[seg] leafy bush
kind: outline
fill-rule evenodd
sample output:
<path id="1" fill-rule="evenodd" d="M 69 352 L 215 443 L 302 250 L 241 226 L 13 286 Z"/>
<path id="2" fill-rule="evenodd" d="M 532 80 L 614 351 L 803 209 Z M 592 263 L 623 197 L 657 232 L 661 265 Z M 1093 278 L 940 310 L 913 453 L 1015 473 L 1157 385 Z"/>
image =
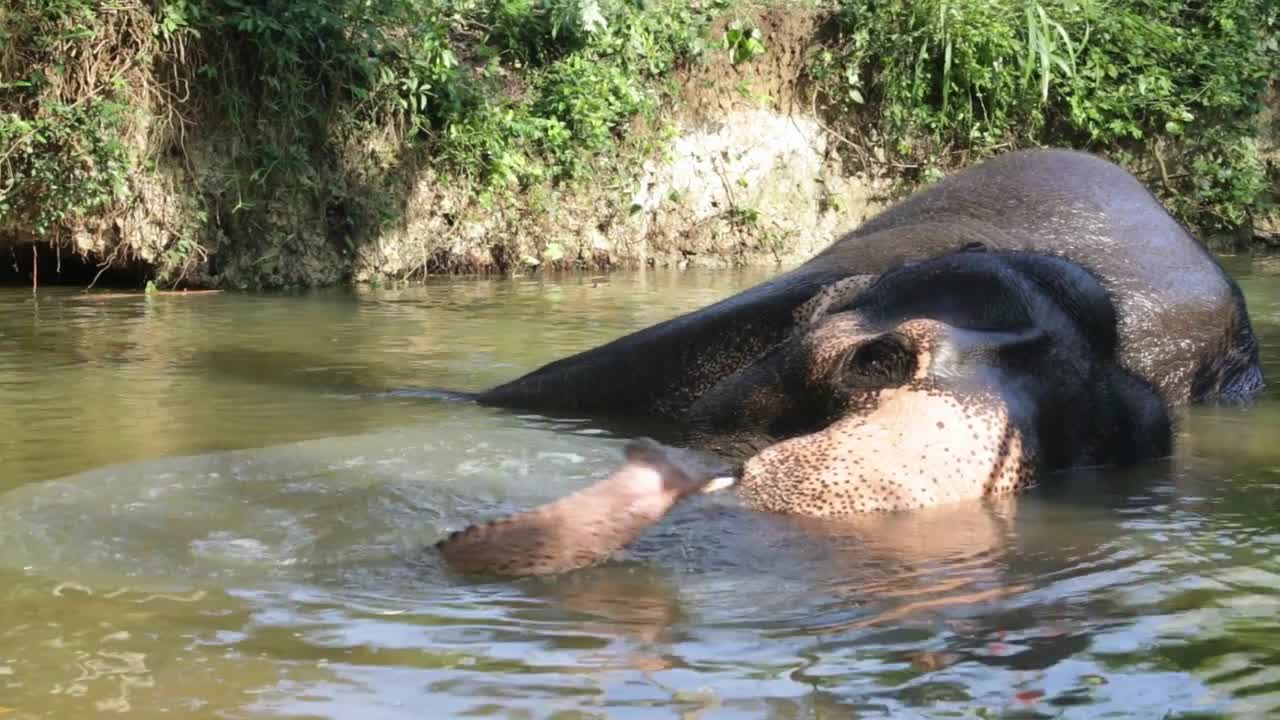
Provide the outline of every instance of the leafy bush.
<path id="1" fill-rule="evenodd" d="M 123 191 L 124 179 L 129 167 L 128 149 L 118 137 L 128 107 L 111 99 L 90 99 L 82 105 L 52 102 L 43 105 L 36 117 L 29 120 L 16 113 L 0 113 L 0 147 L 6 148 L 4 175 L 6 186 L 0 194 L 0 218 L 9 223 L 21 222 L 37 236 L 45 236 L 65 221 L 94 214 L 109 206 Z"/>
<path id="2" fill-rule="evenodd" d="M 303 0 L 32 0 L 0 9 L 0 227 L 47 236 L 109 211 L 113 203 L 128 196 L 127 179 L 136 166 L 157 161 L 146 152 L 185 152 L 180 139 L 195 130 L 223 151 L 199 172 L 200 197 L 241 247 L 241 254 L 259 255 L 268 276 L 300 248 L 293 229 L 280 226 L 279 213 L 309 206 L 340 207 L 348 226 L 373 229 L 396 213 L 377 180 L 351 178 L 372 166 L 371 158 L 343 156 L 362 139 L 380 135 L 402 157 L 424 158 L 448 175 L 463 177 L 485 189 L 514 188 L 548 179 L 581 176 L 590 169 L 589 157 L 613 151 L 629 116 L 655 108 L 661 88 L 680 59 L 696 55 L 714 7 L 698 9 L 674 0 Z M 151 126 L 158 147 L 139 147 L 138 128 Z M 204 250 L 183 236 L 173 246 L 200 255 Z"/>
<path id="3" fill-rule="evenodd" d="M 495 2 L 474 3 L 477 19 L 488 27 L 487 40 L 494 48 L 523 64 L 544 64 L 585 48 L 591 43 L 595 35 L 607 29 L 608 22 L 599 0 L 499 0 Z"/>
<path id="4" fill-rule="evenodd" d="M 573 56 L 556 64 L 540 77 L 536 89 L 536 99 L 530 109 L 535 115 L 557 122 L 587 152 L 597 152 L 608 147 L 620 122 L 651 106 L 649 95 L 619 66 L 601 65 L 581 56 Z M 564 143 L 552 141 L 549 146 L 558 154 L 571 155 Z"/>
<path id="5" fill-rule="evenodd" d="M 198 43 L 204 61 L 195 74 L 212 85 L 212 104 L 245 140 L 244 170 L 237 178 L 237 197 L 262 195 L 270 188 L 288 187 L 276 181 L 313 176 L 316 155 L 338 125 L 351 134 L 374 125 L 398 127 L 405 140 L 423 145 L 447 170 L 495 188 L 582 173 L 587 155 L 610 149 L 624 118 L 655 107 L 655 86 L 681 58 L 699 53 L 702 30 L 711 16 L 676 0 L 637 3 L 621 0 L 391 0 L 377 4 L 356 0 L 164 0 L 161 11 L 165 32 Z"/>
<path id="6" fill-rule="evenodd" d="M 647 3 L 600 0 L 472 0 L 466 4 L 463 23 L 475 32 L 479 41 L 471 46 L 472 53 L 486 62 L 485 71 L 471 78 L 481 102 L 468 112 L 453 118 L 454 124 L 439 142 L 439 151 L 451 169 L 490 186 L 508 186 L 550 178 L 578 177 L 588 168 L 585 159 L 614 148 L 624 121 L 639 113 L 649 113 L 657 107 L 660 88 L 678 62 L 698 56 L 704 49 L 704 32 L 717 6 L 698 10 L 678 0 L 657 0 Z M 521 70 L 522 93 L 504 92 L 501 86 Z"/>
<path id="7" fill-rule="evenodd" d="M 672 88 L 674 70 L 713 46 L 738 65 L 768 52 L 769 41 L 751 21 L 745 0 L 114 0 L 27 0 L 0 8 L 0 227 L 50 237 L 62 229 L 109 213 L 128 195 L 130 174 L 158 161 L 145 153 L 183 152 L 181 138 L 197 131 L 222 152 L 197 173 L 210 222 L 224 223 L 242 255 L 258 256 L 263 268 L 284 266 L 304 244 L 279 216 L 309 206 L 331 208 L 348 227 L 372 231 L 395 214 L 395 200 L 374 172 L 374 158 L 351 157 L 368 137 L 383 137 L 396 156 L 378 167 L 423 162 L 481 192 L 510 191 L 617 167 L 633 119 L 654 113 Z M 912 182 L 1012 144 L 1070 145 L 1105 152 L 1146 176 L 1180 217 L 1207 228 L 1229 228 L 1248 222 L 1274 184 L 1252 141 L 1258 91 L 1277 71 L 1277 3 L 1268 0 L 820 0 L 832 12 L 836 32 L 809 67 L 832 113 L 846 119 L 843 133 L 870 148 L 885 148 Z M 737 16 L 713 42 L 706 36 L 712 20 L 730 8 Z M 198 240 L 175 237 L 172 253 L 202 255 Z M 140 128 L 158 147 L 139 147 Z"/>
<path id="8" fill-rule="evenodd" d="M 935 170 L 949 164 L 949 158 L 988 153 L 1015 144 L 1067 145 L 1102 152 L 1151 177 L 1163 198 L 1186 220 L 1211 230 L 1238 227 L 1266 201 L 1268 178 L 1252 141 L 1259 96 L 1268 78 L 1280 73 L 1280 7 L 1271 0 L 1224 0 L 1214 3 L 1156 0 L 841 0 L 837 16 L 839 38 L 815 58 L 811 72 L 839 111 L 871 119 L 876 135 L 905 164 Z"/>
<path id="9" fill-rule="evenodd" d="M 765 48 L 760 29 L 735 19 L 725 30 L 721 40 L 720 47 L 728 52 L 732 63 L 736 65 L 747 62 L 765 53 Z"/>
<path id="10" fill-rule="evenodd" d="M 121 138 L 131 112 L 123 76 L 134 55 L 145 57 L 147 43 L 134 47 L 130 58 L 93 59 L 91 47 L 100 26 L 96 25 L 94 4 L 88 0 L 35 0 L 4 11 L 0 25 L 0 226 L 19 227 L 38 236 L 46 236 L 58 229 L 60 223 L 97 214 L 109 207 L 121 194 L 130 164 L 129 149 Z M 113 20 L 118 26 L 127 27 L 138 18 L 125 6 Z"/>

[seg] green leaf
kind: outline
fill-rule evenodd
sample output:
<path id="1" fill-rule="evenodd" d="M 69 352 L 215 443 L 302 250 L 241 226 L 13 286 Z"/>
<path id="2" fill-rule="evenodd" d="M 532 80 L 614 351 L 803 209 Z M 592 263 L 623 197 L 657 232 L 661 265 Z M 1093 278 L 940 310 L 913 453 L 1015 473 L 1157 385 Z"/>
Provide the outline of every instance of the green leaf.
<path id="1" fill-rule="evenodd" d="M 542 254 L 545 259 L 554 262 L 563 258 L 565 254 L 564 248 L 558 243 L 552 242 L 547 245 Z"/>

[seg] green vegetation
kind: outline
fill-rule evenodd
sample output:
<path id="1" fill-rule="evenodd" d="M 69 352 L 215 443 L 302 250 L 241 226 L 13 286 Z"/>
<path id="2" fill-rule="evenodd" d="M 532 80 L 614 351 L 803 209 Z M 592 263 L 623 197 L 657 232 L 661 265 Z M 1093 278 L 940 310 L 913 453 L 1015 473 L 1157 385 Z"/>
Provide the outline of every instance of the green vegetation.
<path id="1" fill-rule="evenodd" d="M 1211 3 L 1155 0 L 841 0 L 837 13 L 838 39 L 818 57 L 811 70 L 838 113 L 857 117 L 870 144 L 885 147 L 898 163 L 929 177 L 954 164 L 1007 147 L 1034 144 L 1071 146 L 1103 153 L 1141 173 L 1181 219 L 1204 230 L 1230 230 L 1242 225 L 1268 201 L 1269 179 L 1255 143 L 1261 90 L 1280 73 L 1280 5 L 1272 0 L 1221 0 Z"/>
<path id="2" fill-rule="evenodd" d="M 425 157 L 434 168 L 481 191 L 514 190 L 535 182 L 576 178 L 618 143 L 621 128 L 639 114 L 652 114 L 676 64 L 702 52 L 705 28 L 717 6 L 698 9 L 678 0 L 636 3 L 619 0 L 315 0 L 106 0 L 33 0 L 0 12 L 0 226 L 48 240 L 94 215 L 109 214 L 129 198 L 128 175 L 165 152 L 186 154 L 185 139 L 196 133 L 217 138 L 218 152 L 202 159 L 201 195 L 229 243 L 251 243 L 265 285 L 279 279 L 272 268 L 304 249 L 277 215 L 299 207 L 340 208 L 349 227 L 371 228 L 395 216 L 384 185 L 367 175 L 380 163 L 369 137 L 393 148 L 397 161 Z M 153 148 L 130 144 L 130 134 L 148 120 L 151 126 Z M 183 266 L 187 252 L 166 255 L 170 267 Z"/>
<path id="3" fill-rule="evenodd" d="M 395 0 L 379 3 L 345 0 L 247 2 L 240 0 L 170 0 L 161 8 L 170 33 L 199 39 L 209 61 L 196 68 L 197 76 L 216 78 L 216 102 L 231 110 L 238 135 L 262 143 L 248 154 L 259 171 L 245 177 L 264 185 L 271 175 L 306 171 L 309 143 L 328 140 L 322 131 L 336 123 L 349 133 L 392 125 L 406 141 L 424 143 L 445 168 L 488 184 L 506 185 L 579 173 L 585 156 L 608 148 L 618 127 L 632 115 L 653 110 L 656 98 L 648 81 L 667 75 L 679 58 L 697 50 L 704 18 L 674 0 L 650 3 L 648 8 L 605 0 Z"/>
<path id="4" fill-rule="evenodd" d="M 151 52 L 151 38 L 133 36 L 126 20 L 95 17 L 94 4 L 83 0 L 46 0 L 0 10 L 0 228 L 18 226 L 43 237 L 62 223 L 102 210 L 121 194 L 130 159 L 126 140 L 120 135 L 132 110 L 123 76 L 134 58 Z M 137 43 L 123 57 L 91 58 L 95 39 L 108 32 L 130 33 L 129 41 Z"/>
<path id="5" fill-rule="evenodd" d="M 744 0 L 383 0 L 30 0 L 0 8 L 0 245 L 22 239 L 61 243 L 78 229 L 102 237 L 140 206 L 145 180 L 166 164 L 185 169 L 181 187 L 198 207 L 185 226 L 163 220 L 164 243 L 152 258 L 159 283 L 173 282 L 209 254 L 240 259 L 237 284 L 278 285 L 309 281 L 297 260 L 327 246 L 349 255 L 401 216 L 405 189 L 422 171 L 478 202 L 524 194 L 532 207 L 547 200 L 547 190 L 610 172 L 617 180 L 656 149 L 679 69 L 714 51 L 734 66 L 750 66 L 772 50 Z M 1143 174 L 1181 218 L 1203 229 L 1240 227 L 1266 204 L 1273 179 L 1253 143 L 1259 91 L 1278 70 L 1280 23 L 1275 0 L 1224 0 L 1210 4 L 1143 0 L 841 0 L 804 6 L 832 17 L 822 50 L 810 57 L 809 74 L 823 93 L 827 120 L 863 160 L 880 155 L 906 183 L 928 181 L 951 167 L 1007 147 L 1031 144 L 1069 145 L 1103 152 Z"/>

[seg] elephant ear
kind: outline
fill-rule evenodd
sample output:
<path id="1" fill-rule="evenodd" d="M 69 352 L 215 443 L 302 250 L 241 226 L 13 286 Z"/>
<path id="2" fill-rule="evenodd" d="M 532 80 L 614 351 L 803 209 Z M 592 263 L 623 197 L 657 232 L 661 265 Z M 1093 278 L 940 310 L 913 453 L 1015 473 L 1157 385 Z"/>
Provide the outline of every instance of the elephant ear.
<path id="1" fill-rule="evenodd" d="M 727 376 L 741 369 L 790 335 L 797 323 L 820 315 L 870 282 L 869 277 L 850 278 L 847 272 L 800 267 L 712 305 L 660 323 L 583 352 L 550 363 L 519 378 L 476 395 L 480 404 L 539 411 L 646 413 L 673 418 L 679 417 L 701 394 Z"/>
<path id="2" fill-rule="evenodd" d="M 794 311 L 795 326 L 797 330 L 807 329 L 822 319 L 828 312 L 849 302 L 870 287 L 874 281 L 874 275 L 855 275 L 834 282 L 824 287 Z"/>

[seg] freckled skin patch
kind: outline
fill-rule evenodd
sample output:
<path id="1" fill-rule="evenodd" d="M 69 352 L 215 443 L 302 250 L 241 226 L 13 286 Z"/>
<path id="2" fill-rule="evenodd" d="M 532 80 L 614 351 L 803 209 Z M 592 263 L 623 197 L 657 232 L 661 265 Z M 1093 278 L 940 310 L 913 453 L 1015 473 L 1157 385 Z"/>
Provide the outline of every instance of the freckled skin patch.
<path id="1" fill-rule="evenodd" d="M 769 446 L 746 462 L 738 484 L 738 492 L 751 507 L 764 511 L 820 517 L 835 517 L 914 509 L 1018 491 L 1034 481 L 1037 457 L 1011 418 L 1004 400 L 995 390 L 972 387 L 963 391 L 949 390 L 930 376 L 933 361 L 948 332 L 945 324 L 917 318 L 900 324 L 893 330 L 913 343 L 916 366 L 908 382 L 903 385 L 850 396 L 843 412 L 828 427 Z M 816 382 L 834 362 L 869 337 L 853 320 L 846 320 L 818 330 L 804 342 L 812 379 Z M 966 428 L 948 433 L 947 428 Z"/>

